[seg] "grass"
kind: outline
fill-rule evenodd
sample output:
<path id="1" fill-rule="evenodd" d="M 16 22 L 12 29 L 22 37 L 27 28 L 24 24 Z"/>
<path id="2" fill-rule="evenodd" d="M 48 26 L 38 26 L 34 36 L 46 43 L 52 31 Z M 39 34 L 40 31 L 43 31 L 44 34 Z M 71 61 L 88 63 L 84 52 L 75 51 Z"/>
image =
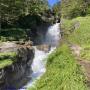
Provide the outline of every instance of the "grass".
<path id="1" fill-rule="evenodd" d="M 74 33 L 69 36 L 69 41 L 80 45 L 81 46 L 85 46 L 90 44 L 90 16 L 86 16 L 88 17 L 79 17 L 75 19 L 71 20 L 74 21 L 79 21 L 80 25 L 80 27 L 74 31 Z"/>
<path id="2" fill-rule="evenodd" d="M 0 53 L 0 69 L 6 67 L 10 65 L 15 61 L 16 53 L 14 52 L 10 52 L 6 53 Z"/>
<path id="3" fill-rule="evenodd" d="M 40 80 L 38 81 L 37 82 L 36 86 L 29 89 L 30 90 L 87 90 L 87 88 L 85 84 L 84 83 L 85 78 L 84 78 L 83 74 L 80 69 L 80 66 L 76 64 L 75 58 L 73 56 L 70 51 L 69 47 L 65 44 L 63 44 L 63 45 L 59 47 L 56 51 L 49 56 L 47 61 L 47 65 L 46 69 L 47 69 L 46 73 L 42 76 Z"/>
<path id="4" fill-rule="evenodd" d="M 82 49 L 81 54 L 81 56 L 80 54 L 81 58 L 88 60 L 90 60 L 90 16 L 85 16 L 87 17 L 78 17 L 72 20 L 64 20 L 64 23 L 61 25 L 62 29 L 63 27 L 64 33 L 70 32 L 68 34 L 68 37 L 66 34 L 63 36 L 67 37 L 66 40 L 70 43 L 79 45 L 79 47 L 80 45 Z M 74 26 L 75 26 L 75 22 L 80 24 L 79 27 L 75 29 L 76 28 L 71 28 Z M 73 29 L 73 31 L 71 34 L 70 30 L 72 30 Z"/>

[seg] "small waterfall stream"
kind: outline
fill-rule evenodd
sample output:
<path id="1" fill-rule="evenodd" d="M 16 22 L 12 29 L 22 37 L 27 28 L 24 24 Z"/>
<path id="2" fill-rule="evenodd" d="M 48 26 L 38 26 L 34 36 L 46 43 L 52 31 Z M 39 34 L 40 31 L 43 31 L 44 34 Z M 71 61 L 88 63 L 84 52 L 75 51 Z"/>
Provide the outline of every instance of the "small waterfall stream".
<path id="1" fill-rule="evenodd" d="M 49 27 L 45 36 L 45 40 L 44 38 L 43 43 L 51 46 L 50 51 L 48 52 L 42 51 L 37 49 L 36 46 L 34 46 L 35 50 L 35 57 L 32 64 L 32 68 L 33 72 L 31 76 L 32 79 L 27 83 L 28 84 L 23 87 L 26 88 L 27 88 L 31 86 L 35 85 L 36 80 L 40 78 L 45 72 L 46 70 L 45 65 L 46 67 L 46 59 L 44 58 L 47 58 L 50 53 L 54 50 L 59 43 L 60 37 L 61 39 L 60 32 L 59 23 L 57 23 Z M 18 89 L 21 90 L 23 89 Z M 24 88 L 23 90 L 25 90 Z"/>
<path id="2" fill-rule="evenodd" d="M 60 31 L 59 24 L 61 23 L 58 23 L 54 24 L 54 25 L 49 27 L 47 33 L 46 34 L 45 43 L 55 47 L 57 46 L 59 41 L 61 37 L 60 35 Z"/>

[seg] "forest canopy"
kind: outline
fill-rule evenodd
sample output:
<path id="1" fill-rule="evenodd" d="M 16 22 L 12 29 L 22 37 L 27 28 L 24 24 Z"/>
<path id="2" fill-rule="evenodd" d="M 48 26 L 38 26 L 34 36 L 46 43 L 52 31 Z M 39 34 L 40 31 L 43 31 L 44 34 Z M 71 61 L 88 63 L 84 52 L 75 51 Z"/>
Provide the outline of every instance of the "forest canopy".
<path id="1" fill-rule="evenodd" d="M 29 14 L 37 14 L 42 13 L 46 10 L 48 9 L 48 4 L 47 0 L 0 0 L 1 5 L 0 6 L 0 12 L 1 16 L 0 14 L 0 20 L 1 22 L 5 22 L 6 20 L 6 22 L 11 24 L 13 21 L 18 19 L 20 15 L 21 16 L 25 16 Z"/>

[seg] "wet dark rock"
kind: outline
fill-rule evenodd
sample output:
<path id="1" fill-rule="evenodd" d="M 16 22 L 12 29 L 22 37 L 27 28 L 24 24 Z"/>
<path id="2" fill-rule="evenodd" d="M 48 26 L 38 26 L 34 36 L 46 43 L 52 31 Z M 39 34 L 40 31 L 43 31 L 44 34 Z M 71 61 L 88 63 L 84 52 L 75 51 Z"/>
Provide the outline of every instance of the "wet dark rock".
<path id="1" fill-rule="evenodd" d="M 5 68 L 0 69 L 0 90 L 6 90 L 6 87 L 10 87 L 19 88 L 23 85 L 20 84 L 25 84 L 21 82 L 23 81 L 21 80 L 25 79 L 26 80 L 25 83 L 27 80 L 31 80 L 26 78 L 28 78 L 28 74 L 30 78 L 30 74 L 32 73 L 31 65 L 33 61 L 34 55 L 34 51 L 33 47 L 28 44 L 27 46 L 25 45 L 18 45 L 15 47 L 16 51 L 17 54 L 16 59 L 13 63 L 12 65 L 4 67 Z M 10 49 L 10 47 L 8 47 L 5 49 L 9 48 Z M 5 47 L 4 45 L 3 49 Z M 11 51 L 11 50 L 7 50 L 10 51 Z"/>

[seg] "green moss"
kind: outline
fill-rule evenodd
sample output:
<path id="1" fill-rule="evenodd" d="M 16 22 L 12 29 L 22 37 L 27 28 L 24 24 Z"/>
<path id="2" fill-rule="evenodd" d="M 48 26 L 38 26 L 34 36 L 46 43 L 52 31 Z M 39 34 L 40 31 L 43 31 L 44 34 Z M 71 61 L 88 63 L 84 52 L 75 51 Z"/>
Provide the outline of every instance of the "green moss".
<path id="1" fill-rule="evenodd" d="M 12 65 L 13 61 L 14 60 L 8 59 L 4 59 L 6 60 L 0 60 L 0 69 L 5 67 L 8 66 Z"/>
<path id="2" fill-rule="evenodd" d="M 9 58 L 15 58 L 16 57 L 16 53 L 14 52 L 7 52 L 5 53 L 0 53 L 0 60 L 1 60 Z"/>
<path id="3" fill-rule="evenodd" d="M 62 45 L 55 51 L 55 52 L 50 55 L 47 61 L 47 64 L 46 69 L 47 69 L 46 73 L 42 76 L 40 80 L 37 81 L 36 86 L 29 89 L 30 90 L 88 90 L 88 89 L 85 83 L 84 84 L 85 78 L 85 76 L 84 76 L 80 66 L 78 65 L 77 65 L 76 61 L 69 48 L 67 44 L 66 43 Z M 63 30 L 64 34 L 64 40 L 72 44 L 74 44 L 78 45 L 82 47 L 81 56 L 83 58 L 89 59 L 90 61 L 90 16 L 86 16 L 88 17 L 79 17 L 71 20 L 67 20 L 63 19 L 61 25 L 61 30 Z M 79 25 L 78 26 L 75 26 L 75 24 L 77 25 L 78 22 Z"/>
<path id="4" fill-rule="evenodd" d="M 5 53 L 0 53 L 0 69 L 10 65 L 15 61 L 16 57 L 17 54 L 14 52 L 9 52 Z"/>
<path id="5" fill-rule="evenodd" d="M 47 69 L 46 73 L 42 76 L 40 80 L 38 81 L 37 82 L 36 86 L 29 89 L 30 90 L 87 90 L 87 88 L 85 84 L 84 83 L 85 78 L 84 77 L 80 69 L 80 66 L 77 65 L 73 56 L 70 51 L 70 50 L 67 45 L 63 44 L 63 45 L 59 47 L 56 51 L 49 56 L 47 61 L 47 65 L 46 69 Z"/>

